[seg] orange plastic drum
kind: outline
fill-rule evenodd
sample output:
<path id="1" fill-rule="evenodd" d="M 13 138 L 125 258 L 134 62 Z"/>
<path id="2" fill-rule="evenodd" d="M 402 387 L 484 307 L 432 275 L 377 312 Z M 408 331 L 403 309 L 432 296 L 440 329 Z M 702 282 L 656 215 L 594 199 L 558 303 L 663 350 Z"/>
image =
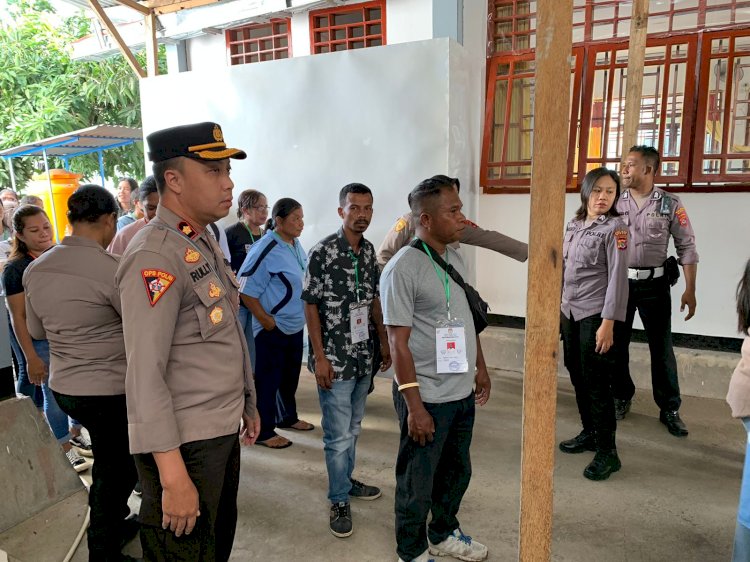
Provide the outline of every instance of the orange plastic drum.
<path id="1" fill-rule="evenodd" d="M 39 186 L 38 190 L 29 191 L 29 195 L 34 195 L 41 198 L 44 203 L 44 208 L 51 221 L 58 240 L 61 240 L 65 235 L 70 233 L 70 229 L 67 217 L 67 203 L 70 196 L 79 186 L 79 180 L 82 176 L 63 169 L 51 169 L 49 172 L 49 182 L 51 185 L 51 196 L 49 187 L 45 185 L 46 189 Z M 45 176 L 42 180 L 48 180 Z"/>

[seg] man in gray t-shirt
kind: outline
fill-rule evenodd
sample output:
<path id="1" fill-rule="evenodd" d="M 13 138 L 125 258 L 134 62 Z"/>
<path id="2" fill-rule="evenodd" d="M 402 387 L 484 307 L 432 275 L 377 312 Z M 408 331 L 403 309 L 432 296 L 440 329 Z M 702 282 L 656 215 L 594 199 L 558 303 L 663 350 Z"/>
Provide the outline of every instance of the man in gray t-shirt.
<path id="1" fill-rule="evenodd" d="M 488 553 L 487 547 L 463 534 L 456 516 L 471 476 L 469 450 L 472 436 L 476 404 L 483 405 L 489 399 L 491 385 L 465 293 L 436 261 L 438 255 L 465 277 L 465 271 L 460 255 L 447 245 L 458 240 L 465 225 L 458 193 L 450 183 L 433 178 L 421 182 L 408 196 L 412 212 L 417 221 L 416 233 L 419 247 L 406 246 L 386 265 L 380 280 L 381 303 L 396 375 L 393 392 L 401 433 L 396 469 L 396 535 L 399 560 L 425 562 L 433 555 L 450 556 L 466 560 L 484 560 Z M 430 511 L 432 516 L 429 528 L 425 528 Z"/>

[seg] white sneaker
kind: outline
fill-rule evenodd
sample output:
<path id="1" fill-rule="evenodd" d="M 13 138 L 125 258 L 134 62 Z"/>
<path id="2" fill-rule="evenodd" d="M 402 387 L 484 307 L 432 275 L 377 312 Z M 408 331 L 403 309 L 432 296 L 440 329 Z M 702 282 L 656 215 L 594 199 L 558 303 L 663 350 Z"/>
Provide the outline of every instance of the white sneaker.
<path id="1" fill-rule="evenodd" d="M 91 443 L 89 439 L 82 433 L 79 435 L 71 438 L 69 442 L 72 446 L 76 448 L 79 454 L 88 457 L 94 457 Z"/>
<path id="2" fill-rule="evenodd" d="M 93 464 L 91 461 L 80 456 L 77 452 L 75 448 L 71 447 L 71 448 L 66 454 L 68 459 L 75 471 L 79 473 L 88 470 Z"/>
<path id="3" fill-rule="evenodd" d="M 412 562 L 435 562 L 434 558 L 430 557 L 430 551 L 426 549 L 423 553 L 416 558 L 412 559 Z M 399 562 L 405 562 L 400 558 L 399 558 Z"/>
<path id="4" fill-rule="evenodd" d="M 443 541 L 436 545 L 430 543 L 429 550 L 430 554 L 438 556 L 451 556 L 467 562 L 481 561 L 487 558 L 488 554 L 488 549 L 485 545 L 473 540 L 470 536 L 464 535 L 460 529 L 457 529 Z"/>

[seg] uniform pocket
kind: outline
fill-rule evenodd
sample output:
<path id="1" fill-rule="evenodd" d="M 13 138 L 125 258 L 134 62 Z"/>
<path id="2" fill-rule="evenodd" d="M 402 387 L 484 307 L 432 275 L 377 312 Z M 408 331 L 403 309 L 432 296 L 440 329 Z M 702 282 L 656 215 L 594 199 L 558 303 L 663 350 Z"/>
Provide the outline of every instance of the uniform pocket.
<path id="1" fill-rule="evenodd" d="M 646 233 L 649 241 L 658 242 L 665 240 L 668 229 L 668 222 L 664 220 L 652 218 L 646 220 Z"/>
<path id="2" fill-rule="evenodd" d="M 592 236 L 586 236 L 580 240 L 578 247 L 577 256 L 577 262 L 586 265 L 596 265 L 599 260 L 599 255 L 601 247 L 601 241 L 598 237 Z"/>
<path id="3" fill-rule="evenodd" d="M 219 281 L 218 277 L 212 273 L 198 283 L 194 284 L 193 288 L 199 300 L 194 309 L 197 316 L 200 327 L 202 337 L 205 340 L 211 337 L 227 323 L 231 317 L 232 312 L 225 297 L 225 289 Z"/>

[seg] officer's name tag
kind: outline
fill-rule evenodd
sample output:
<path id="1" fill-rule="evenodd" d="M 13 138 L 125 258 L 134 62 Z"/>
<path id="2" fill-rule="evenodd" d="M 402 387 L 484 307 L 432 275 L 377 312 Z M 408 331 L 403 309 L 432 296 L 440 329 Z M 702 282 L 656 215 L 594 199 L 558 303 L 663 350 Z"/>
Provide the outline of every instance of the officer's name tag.
<path id="1" fill-rule="evenodd" d="M 366 301 L 359 303 L 352 303 L 350 307 L 350 327 L 352 339 L 352 343 L 356 344 L 365 341 L 369 339 L 369 327 L 368 323 L 369 313 L 369 305 Z"/>
<path id="2" fill-rule="evenodd" d="M 465 327 L 463 321 L 452 320 L 451 321 L 437 327 L 436 330 L 436 352 L 437 374 L 445 374 L 466 373 L 469 369 L 468 361 L 466 351 Z"/>

